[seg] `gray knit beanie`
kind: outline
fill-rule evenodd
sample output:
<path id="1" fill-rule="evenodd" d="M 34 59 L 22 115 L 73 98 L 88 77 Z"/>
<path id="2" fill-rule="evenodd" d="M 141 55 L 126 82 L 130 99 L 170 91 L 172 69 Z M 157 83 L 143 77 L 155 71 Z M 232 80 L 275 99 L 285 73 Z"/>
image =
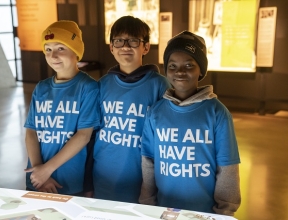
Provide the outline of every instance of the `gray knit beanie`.
<path id="1" fill-rule="evenodd" d="M 200 68 L 202 76 L 199 76 L 199 77 L 198 81 L 202 80 L 206 75 L 207 74 L 207 70 L 208 64 L 206 46 L 205 42 L 203 38 L 188 31 L 183 31 L 168 41 L 167 46 L 164 52 L 164 70 L 166 75 L 167 69 L 167 65 L 170 55 L 175 52 L 184 52 L 193 57 L 198 64 Z"/>

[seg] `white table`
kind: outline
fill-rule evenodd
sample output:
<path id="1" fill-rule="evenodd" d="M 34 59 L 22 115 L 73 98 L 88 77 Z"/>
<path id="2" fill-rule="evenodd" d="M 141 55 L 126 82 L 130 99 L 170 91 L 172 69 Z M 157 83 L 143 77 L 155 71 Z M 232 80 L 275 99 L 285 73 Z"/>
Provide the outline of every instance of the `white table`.
<path id="1" fill-rule="evenodd" d="M 35 192 L 31 192 L 23 190 L 19 190 L 0 188 L 0 220 L 80 220 L 141 220 L 145 219 L 150 220 L 160 219 L 173 220 L 203 220 L 207 219 L 212 220 L 235 220 L 235 218 L 229 216 L 219 215 L 181 210 L 170 209 L 163 207 L 150 206 L 137 204 L 95 199 L 88 198 L 67 196 L 63 195 Z"/>

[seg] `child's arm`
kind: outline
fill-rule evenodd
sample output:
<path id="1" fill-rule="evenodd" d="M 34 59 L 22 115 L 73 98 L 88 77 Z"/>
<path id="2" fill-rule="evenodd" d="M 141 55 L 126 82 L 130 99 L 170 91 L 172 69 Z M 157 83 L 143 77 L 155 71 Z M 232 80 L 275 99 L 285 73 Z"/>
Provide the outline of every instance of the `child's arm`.
<path id="1" fill-rule="evenodd" d="M 240 185 L 239 169 L 239 165 L 235 163 L 235 165 L 226 166 L 222 166 L 217 168 L 216 183 L 214 195 L 214 198 L 216 202 L 216 204 L 213 208 L 214 211 L 218 214 L 228 215 L 233 216 L 239 207 L 241 202 Z"/>
<path id="2" fill-rule="evenodd" d="M 81 129 L 76 132 L 73 136 L 57 154 L 52 158 L 44 164 L 34 166 L 34 163 L 32 168 L 26 170 L 26 172 L 32 172 L 31 177 L 31 181 L 33 185 L 36 189 L 39 189 L 48 179 L 55 170 L 74 156 L 89 142 L 93 130 L 93 126 L 92 128 Z"/>
<path id="3" fill-rule="evenodd" d="M 154 170 L 154 160 L 150 158 L 143 156 L 142 157 L 142 172 L 143 180 L 141 189 L 141 193 L 139 199 L 139 203 L 149 205 L 156 205 L 157 197 L 157 189 L 155 181 Z"/>
<path id="4" fill-rule="evenodd" d="M 30 162 L 32 167 L 39 165 L 43 163 L 40 151 L 40 148 L 37 135 L 35 130 L 33 130 L 28 128 L 26 129 L 26 133 L 25 142 L 27 151 Z"/>
<path id="5" fill-rule="evenodd" d="M 25 141 L 29 159 L 32 167 L 38 166 L 42 164 L 43 164 L 41 155 L 40 150 L 39 144 L 36 132 L 34 130 L 27 128 L 26 131 L 26 136 Z M 38 190 L 40 191 L 57 193 L 57 191 L 56 186 L 57 188 L 61 188 L 63 187 L 52 178 L 49 178 L 45 183 L 43 188 Z M 50 181 L 48 180 L 51 179 Z"/>

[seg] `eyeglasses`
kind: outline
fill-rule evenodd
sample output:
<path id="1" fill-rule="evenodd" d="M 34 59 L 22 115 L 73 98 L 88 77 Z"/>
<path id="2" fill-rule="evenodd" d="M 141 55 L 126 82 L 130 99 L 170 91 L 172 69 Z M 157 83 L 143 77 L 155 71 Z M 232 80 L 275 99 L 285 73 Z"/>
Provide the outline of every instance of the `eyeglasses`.
<path id="1" fill-rule="evenodd" d="M 146 42 L 143 40 L 135 38 L 130 38 L 132 39 L 112 39 L 112 45 L 116 48 L 120 48 L 124 46 L 126 42 L 128 43 L 129 47 L 135 48 L 139 47 L 141 41 L 142 42 Z"/>

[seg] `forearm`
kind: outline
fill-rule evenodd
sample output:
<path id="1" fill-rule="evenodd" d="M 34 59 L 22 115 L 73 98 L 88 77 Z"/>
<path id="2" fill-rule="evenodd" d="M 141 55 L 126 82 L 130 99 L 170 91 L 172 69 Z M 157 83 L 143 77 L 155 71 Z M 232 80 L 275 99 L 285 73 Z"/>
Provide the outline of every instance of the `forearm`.
<path id="1" fill-rule="evenodd" d="M 217 172 L 216 183 L 214 197 L 216 204 L 213 208 L 213 209 L 217 214 L 221 214 L 233 216 L 239 207 L 241 202 L 240 185 L 239 169 L 239 165 L 237 164 L 235 165 L 234 165 L 218 167 Z"/>
<path id="2" fill-rule="evenodd" d="M 37 135 L 35 130 L 34 130 L 27 128 L 26 130 L 26 134 L 25 141 L 27 153 L 32 167 L 43 163 L 41 155 L 40 148 Z"/>
<path id="3" fill-rule="evenodd" d="M 86 146 L 90 139 L 93 129 L 94 128 L 89 128 L 85 129 L 82 129 L 77 131 L 73 136 L 65 145 L 55 156 L 45 163 L 45 167 L 49 167 L 51 173 L 52 173 L 62 165 L 74 156 L 81 150 L 82 150 L 84 146 Z"/>
<path id="4" fill-rule="evenodd" d="M 143 156 L 142 157 L 142 172 L 143 180 L 141 189 L 141 193 L 139 199 L 139 203 L 143 204 L 152 205 L 156 205 L 157 201 L 157 189 L 155 181 L 154 170 L 154 163 L 153 159 Z"/>

